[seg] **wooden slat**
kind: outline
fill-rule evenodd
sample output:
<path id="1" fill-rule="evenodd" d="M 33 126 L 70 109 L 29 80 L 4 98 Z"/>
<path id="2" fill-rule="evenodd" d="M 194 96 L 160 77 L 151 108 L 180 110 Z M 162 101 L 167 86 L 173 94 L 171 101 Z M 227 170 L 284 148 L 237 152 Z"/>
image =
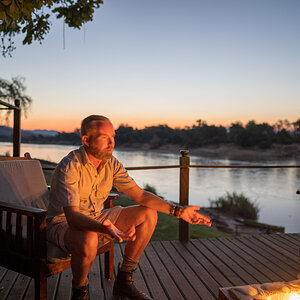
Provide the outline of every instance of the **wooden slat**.
<path id="1" fill-rule="evenodd" d="M 72 280 L 72 274 L 71 269 L 67 269 L 69 270 L 66 270 L 61 273 L 59 285 L 57 290 L 56 299 L 69 299 L 71 298 Z"/>
<path id="2" fill-rule="evenodd" d="M 260 245 L 265 244 L 268 248 L 269 246 L 269 252 L 276 254 L 276 256 L 280 257 L 285 260 L 284 258 L 286 258 L 290 261 L 292 262 L 296 262 L 298 261 L 294 254 L 289 250 L 285 249 L 285 245 L 281 245 L 276 242 L 276 240 L 274 243 L 274 240 L 271 240 L 267 237 L 258 236 L 254 238 L 262 244 Z"/>
<path id="3" fill-rule="evenodd" d="M 203 299 L 208 300 L 218 299 L 219 288 L 240 285 L 241 282 L 251 283 L 259 283 L 283 281 L 291 281 L 285 280 L 286 276 L 293 281 L 297 278 L 298 255 L 297 250 L 300 234 L 293 234 L 275 235 L 250 236 L 238 237 L 196 240 L 183 244 L 178 241 L 167 242 L 153 242 L 148 245 L 140 260 L 139 265 L 134 275 L 136 286 L 151 296 L 155 300 Z M 0 300 L 17 299 L 30 300 L 34 299 L 34 289 L 33 280 L 27 279 L 24 285 L 22 280 L 24 276 L 0 267 L 0 284 L 4 289 L 0 294 Z M 96 299 L 112 299 L 112 292 L 114 279 L 108 280 L 104 278 L 104 256 L 101 255 L 94 264 L 89 275 L 91 300 Z M 48 279 L 48 300 L 69 300 L 71 295 L 71 269 Z M 121 262 L 124 249 L 124 245 L 114 244 L 115 258 L 114 271 L 117 272 L 118 262 Z"/>
<path id="4" fill-rule="evenodd" d="M 272 257 L 266 258 L 260 254 L 263 252 L 261 249 L 256 249 L 258 248 L 253 249 L 249 243 L 243 243 L 240 239 L 236 238 L 233 238 L 229 240 L 248 254 L 251 258 L 252 263 L 254 262 L 253 261 L 257 263 L 258 267 L 266 271 L 267 274 L 271 281 L 276 281 L 274 282 L 280 281 L 284 281 L 285 279 L 278 274 L 279 268 L 275 265 L 274 265 L 272 261 L 269 260 L 270 259 L 272 260 Z M 239 284 L 235 284 L 233 285 L 237 285 Z"/>
<path id="5" fill-rule="evenodd" d="M 210 252 L 215 254 L 220 260 L 238 276 L 241 280 L 245 282 L 245 284 L 249 284 L 253 282 L 255 282 L 255 278 L 244 269 L 238 264 L 235 261 L 229 253 L 225 253 L 219 248 L 218 247 L 219 244 L 213 243 L 214 239 L 208 239 L 206 240 L 202 240 L 202 242 L 207 248 Z"/>
<path id="6" fill-rule="evenodd" d="M 196 275 L 199 281 L 196 285 L 197 290 L 199 287 L 201 294 L 198 294 L 204 299 L 209 299 L 212 297 L 206 292 L 209 291 L 213 298 L 217 297 L 218 293 L 218 289 L 220 285 L 214 278 L 199 262 L 188 250 L 183 244 L 177 241 L 172 241 L 171 243 L 177 251 L 180 257 L 181 255 L 183 259 L 184 259 Z M 196 283 L 196 278 L 195 281 Z"/>
<path id="7" fill-rule="evenodd" d="M 34 231 L 33 224 L 33 217 L 29 217 L 28 215 L 27 219 L 26 232 L 26 248 L 25 253 L 26 251 L 27 256 L 32 256 L 33 252 L 33 229 Z"/>
<path id="8" fill-rule="evenodd" d="M 19 274 L 16 281 L 15 280 L 14 286 L 13 293 L 10 293 L 7 298 L 7 300 L 11 300 L 22 299 L 30 283 L 31 278 L 21 274 Z"/>
<path id="9" fill-rule="evenodd" d="M 14 272 L 15 271 L 8 270 L 5 274 L 0 283 L 0 287 L 3 289 L 0 291 L 0 295 L 1 299 L 6 299 L 6 297 L 11 293 L 9 292 L 14 293 L 14 288 L 13 290 L 14 284 L 18 276 L 18 273 Z"/>
<path id="10" fill-rule="evenodd" d="M 155 299 L 160 299 L 164 300 L 165 299 L 169 299 L 166 294 L 156 274 L 153 266 L 152 257 L 150 258 L 144 254 L 141 257 L 139 262 L 139 266 L 141 270 L 145 281 L 149 290 L 150 292 L 151 290 L 150 296 Z"/>
<path id="11" fill-rule="evenodd" d="M 288 251 L 292 252 L 293 254 L 297 256 L 299 255 L 300 243 L 297 245 L 295 244 L 287 238 L 284 237 L 287 235 L 283 235 L 280 234 L 276 235 L 271 235 L 273 236 L 266 235 L 265 238 L 272 241 L 273 243 L 277 243 L 278 244 L 282 247 Z"/>
<path id="12" fill-rule="evenodd" d="M 288 242 L 291 247 L 293 247 L 299 251 L 300 247 L 300 240 L 299 242 L 295 241 L 295 237 L 294 239 L 291 235 L 285 234 L 281 234 L 283 235 L 278 235 L 278 237 L 279 237 L 283 240 L 285 244 L 288 240 Z"/>
<path id="13" fill-rule="evenodd" d="M 34 279 L 31 279 L 28 286 L 27 290 L 23 299 L 21 300 L 30 300 L 34 299 Z M 46 299 L 49 300 L 51 299 Z"/>
<path id="14" fill-rule="evenodd" d="M 293 279 L 296 273 L 297 275 L 297 271 L 296 269 L 291 267 L 291 265 L 295 265 L 295 261 L 291 260 L 294 257 L 289 255 L 289 259 L 284 259 L 284 257 L 282 253 L 283 249 L 279 252 L 274 251 L 270 246 L 268 242 L 268 245 L 262 243 L 260 237 L 250 237 L 249 239 L 245 237 L 242 241 L 249 243 L 249 248 L 250 247 L 258 252 L 262 256 L 269 261 L 270 266 L 272 266 L 275 273 L 280 274 L 280 276 L 284 279 L 282 280 L 288 281 L 293 280 Z M 272 257 L 272 260 L 270 260 L 270 257 Z"/>
<path id="15" fill-rule="evenodd" d="M 154 243 L 148 245 L 145 251 L 146 254 L 151 263 L 152 266 L 155 271 L 156 275 L 163 287 L 169 298 L 170 299 L 175 299 L 177 296 L 177 299 L 184 299 L 183 296 L 180 291 L 178 285 L 175 284 L 174 280 L 171 279 L 169 272 L 166 268 L 163 261 L 154 250 L 152 246 L 154 244 L 158 242 L 152 242 Z M 163 260 L 167 260 L 167 256 L 163 256 Z M 173 262 L 169 267 L 174 268 Z M 170 261 L 167 262 L 170 264 Z"/>
<path id="16" fill-rule="evenodd" d="M 176 282 L 182 282 L 181 279 L 183 276 L 183 282 L 187 281 L 193 289 L 196 294 L 192 293 L 186 293 L 189 287 L 185 289 L 184 285 L 180 284 L 179 287 L 186 298 L 191 299 L 194 295 L 195 299 L 214 299 L 214 297 L 211 293 L 199 278 L 193 269 L 177 251 L 174 246 L 171 242 L 165 242 L 157 244 L 162 246 L 160 247 L 164 247 L 166 256 L 170 256 L 169 260 L 173 261 L 177 266 L 176 273 L 181 275 L 182 271 L 182 276 L 173 277 Z M 157 250 L 155 251 L 160 251 L 161 248 L 157 248 L 153 247 Z"/>
<path id="17" fill-rule="evenodd" d="M 23 216 L 18 214 L 17 213 L 16 222 L 16 245 L 21 248 L 22 248 L 22 241 L 23 225 Z"/>
<path id="18" fill-rule="evenodd" d="M 6 233 L 5 231 L 6 238 L 6 247 L 7 249 L 11 249 L 12 247 L 12 214 L 11 212 L 7 212 L 6 215 Z"/>
<path id="19" fill-rule="evenodd" d="M 102 299 L 104 298 L 104 294 L 102 286 L 101 279 L 99 256 L 97 256 L 92 266 L 88 276 L 89 282 L 90 298 L 91 300 Z"/>
<path id="20" fill-rule="evenodd" d="M 232 284 L 220 271 L 218 267 L 217 267 L 208 260 L 199 250 L 192 242 L 185 244 L 185 246 L 192 255 L 197 259 L 198 263 L 202 265 L 205 270 L 210 274 L 219 285 L 220 286 L 231 286 Z"/>
<path id="21" fill-rule="evenodd" d="M 223 249 L 229 249 L 230 252 L 232 252 L 232 256 L 244 269 L 249 270 L 253 276 L 254 276 L 258 283 L 259 282 L 268 282 L 272 280 L 270 277 L 268 277 L 269 270 L 263 266 L 254 258 L 246 253 L 245 251 L 237 246 L 228 239 L 219 238 L 218 240 L 222 245 Z"/>
<path id="22" fill-rule="evenodd" d="M 53 275 L 49 277 L 48 276 L 47 283 L 47 300 L 54 300 L 55 298 L 56 292 L 58 288 L 60 276 L 60 274 L 55 274 L 57 275 Z"/>
<path id="23" fill-rule="evenodd" d="M 217 269 L 219 269 L 219 272 L 223 274 L 223 276 L 227 278 L 231 283 L 232 284 L 241 285 L 245 284 L 245 281 L 244 281 L 234 272 L 221 260 L 213 253 L 199 240 L 194 240 L 193 243 L 197 248 L 200 251 L 209 259 L 212 264 L 214 264 Z"/>

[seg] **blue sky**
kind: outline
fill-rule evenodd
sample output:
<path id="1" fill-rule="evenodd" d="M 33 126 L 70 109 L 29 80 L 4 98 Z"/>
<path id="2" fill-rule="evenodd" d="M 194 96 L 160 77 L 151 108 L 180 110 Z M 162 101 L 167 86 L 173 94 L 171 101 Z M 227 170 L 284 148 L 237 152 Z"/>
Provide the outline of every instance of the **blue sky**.
<path id="1" fill-rule="evenodd" d="M 33 98 L 33 105 L 27 119 L 23 119 L 22 128 L 27 129 L 50 129 L 71 131 L 79 125 L 81 119 L 90 114 L 103 114 L 111 118 L 116 127 L 121 123 L 139 127 L 168 123 L 171 127 L 191 125 L 200 118 L 210 123 L 227 125 L 236 121 L 246 122 L 253 119 L 259 122 L 266 121 L 272 124 L 280 119 L 296 120 L 300 118 L 300 0 L 218 0 L 188 0 L 184 1 L 170 0 L 153 1 L 135 0 L 104 0 L 104 4 L 95 13 L 94 21 L 81 30 L 65 29 L 65 50 L 63 46 L 63 22 L 53 18 L 51 30 L 41 45 L 37 42 L 29 46 L 22 46 L 20 37 L 16 39 L 17 50 L 13 54 L 13 58 L 0 58 L 0 77 L 6 79 L 19 75 L 26 78 L 27 93 Z"/>

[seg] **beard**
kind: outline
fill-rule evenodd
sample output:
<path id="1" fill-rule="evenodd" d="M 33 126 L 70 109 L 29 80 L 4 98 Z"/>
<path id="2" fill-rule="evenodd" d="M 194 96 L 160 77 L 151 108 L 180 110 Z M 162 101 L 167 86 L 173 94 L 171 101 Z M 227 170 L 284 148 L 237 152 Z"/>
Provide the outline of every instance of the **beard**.
<path id="1" fill-rule="evenodd" d="M 103 150 L 100 150 L 96 147 L 92 145 L 90 145 L 88 151 L 89 149 L 90 154 L 94 156 L 96 158 L 100 160 L 107 160 L 111 158 L 112 156 L 113 148 L 107 148 Z"/>

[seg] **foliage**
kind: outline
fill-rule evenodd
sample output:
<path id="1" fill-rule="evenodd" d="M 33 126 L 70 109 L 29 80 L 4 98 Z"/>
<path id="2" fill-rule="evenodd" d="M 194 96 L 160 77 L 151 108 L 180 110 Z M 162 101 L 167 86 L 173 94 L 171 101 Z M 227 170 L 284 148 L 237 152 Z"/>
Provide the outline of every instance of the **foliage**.
<path id="1" fill-rule="evenodd" d="M 241 217 L 246 219 L 257 220 L 259 213 L 259 209 L 258 205 L 250 201 L 243 193 L 239 194 L 235 193 L 236 192 L 231 193 L 227 192 L 226 195 L 222 196 L 215 200 L 209 200 L 211 205 L 211 206 L 237 217 Z"/>
<path id="2" fill-rule="evenodd" d="M 1 0 L 0 5 L 0 33 L 1 41 L 0 45 L 3 56 L 10 55 L 15 48 L 13 41 L 13 37 L 17 34 L 24 33 L 25 37 L 22 44 L 31 44 L 34 39 L 41 43 L 45 36 L 49 32 L 51 24 L 49 20 L 51 12 L 58 18 L 63 18 L 65 23 L 70 27 L 79 29 L 84 23 L 93 20 L 93 16 L 95 9 L 100 7 L 100 4 L 104 4 L 102 0 L 30 0 Z"/>
<path id="3" fill-rule="evenodd" d="M 31 98 L 25 94 L 26 88 L 24 84 L 25 78 L 21 77 L 12 77 L 12 78 L 11 82 L 0 78 L 0 100 L 10 104 L 15 105 L 15 100 L 20 100 L 20 104 L 22 111 L 26 114 L 29 109 L 32 102 Z M 5 118 L 8 122 L 8 118 L 12 111 L 12 110 L 7 110 L 5 116 Z"/>

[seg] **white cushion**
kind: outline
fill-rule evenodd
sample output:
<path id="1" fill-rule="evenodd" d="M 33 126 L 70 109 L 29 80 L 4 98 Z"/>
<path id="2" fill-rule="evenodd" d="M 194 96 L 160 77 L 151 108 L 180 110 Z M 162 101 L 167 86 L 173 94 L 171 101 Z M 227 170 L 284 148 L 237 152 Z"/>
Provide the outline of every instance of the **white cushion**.
<path id="1" fill-rule="evenodd" d="M 49 193 L 40 162 L 36 160 L 9 160 L 7 161 L 0 161 L 0 201 L 26 206 L 47 209 Z"/>

